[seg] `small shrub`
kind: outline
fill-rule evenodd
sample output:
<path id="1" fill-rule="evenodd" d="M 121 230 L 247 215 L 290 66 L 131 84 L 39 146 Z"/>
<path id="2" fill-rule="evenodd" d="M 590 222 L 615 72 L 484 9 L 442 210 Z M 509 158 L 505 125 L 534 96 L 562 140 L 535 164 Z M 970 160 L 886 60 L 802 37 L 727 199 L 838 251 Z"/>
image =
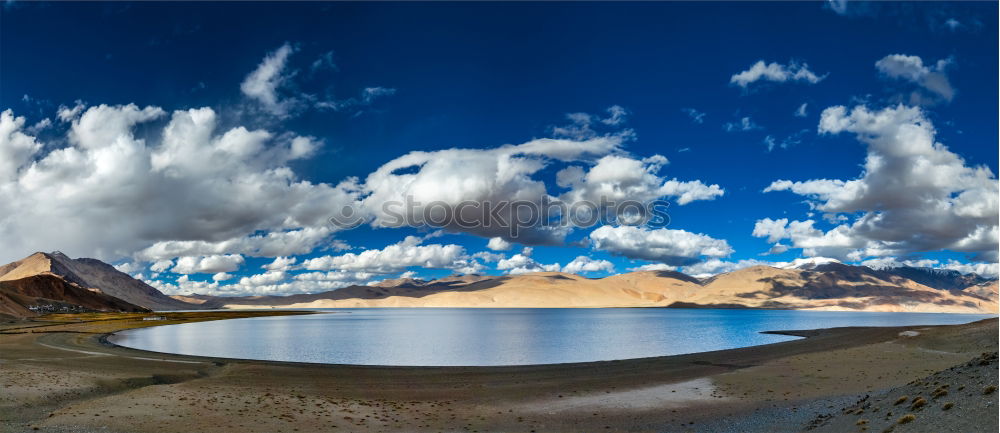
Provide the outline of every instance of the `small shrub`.
<path id="1" fill-rule="evenodd" d="M 916 416 L 912 414 L 908 414 L 899 418 L 897 422 L 899 424 L 905 424 L 914 421 L 916 418 Z"/>
<path id="2" fill-rule="evenodd" d="M 985 387 L 983 391 L 983 394 L 990 394 L 996 391 L 996 386 L 991 385 L 986 387 Z"/>
<path id="3" fill-rule="evenodd" d="M 895 405 L 899 405 L 907 401 L 908 400 L 908 396 L 902 396 L 898 398 L 894 404 Z"/>
<path id="4" fill-rule="evenodd" d="M 913 401 L 913 402 L 911 406 L 911 410 L 917 409 L 922 407 L 926 405 L 926 401 L 924 398 L 920 397 Z"/>
<path id="5" fill-rule="evenodd" d="M 861 419 L 856 422 L 856 425 L 860 425 L 858 426 L 864 425 L 868 423 L 868 420 L 864 419 Z"/>
<path id="6" fill-rule="evenodd" d="M 943 408 L 941 409 L 946 411 L 951 409 L 954 405 L 954 403 L 948 402 L 949 403 L 945 403 L 942 407 Z"/>

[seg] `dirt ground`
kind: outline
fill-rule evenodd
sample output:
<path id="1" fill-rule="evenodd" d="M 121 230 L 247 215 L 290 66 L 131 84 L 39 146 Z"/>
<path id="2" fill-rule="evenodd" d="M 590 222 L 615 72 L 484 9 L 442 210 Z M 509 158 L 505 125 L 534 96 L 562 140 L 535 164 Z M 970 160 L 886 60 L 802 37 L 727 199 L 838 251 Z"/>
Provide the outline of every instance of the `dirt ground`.
<path id="1" fill-rule="evenodd" d="M 610 431 L 691 432 L 797 432 L 819 427 L 829 429 L 844 411 L 868 395 L 880 395 L 997 350 L 997 319 L 956 326 L 879 328 L 844 328 L 790 333 L 808 338 L 769 345 L 688 355 L 605 362 L 511 367 L 374 367 L 232 360 L 153 353 L 108 345 L 100 337 L 137 321 L 94 318 L 79 322 L 65 318 L 60 324 L 27 329 L 45 322 L 0 327 L 0 425 L 4 431 L 91 432 L 269 432 L 358 431 L 412 432 L 431 431 L 577 432 Z M 966 402 L 947 411 L 958 417 L 975 405 Z M 996 416 L 983 420 L 984 431 L 997 431 Z M 912 422 L 896 431 L 918 431 L 919 422 Z M 193 315 L 170 323 L 210 319 Z"/>

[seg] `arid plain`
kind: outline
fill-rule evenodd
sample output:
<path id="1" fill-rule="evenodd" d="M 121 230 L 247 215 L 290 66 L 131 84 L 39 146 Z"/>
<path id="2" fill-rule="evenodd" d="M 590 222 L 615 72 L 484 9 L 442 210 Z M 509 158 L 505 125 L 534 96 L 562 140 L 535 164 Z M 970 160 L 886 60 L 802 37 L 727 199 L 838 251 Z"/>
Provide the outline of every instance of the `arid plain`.
<path id="1" fill-rule="evenodd" d="M 900 431 L 987 431 L 996 430 L 997 324 L 996 318 L 965 325 L 897 328 L 849 328 L 789 332 L 806 338 L 776 344 L 705 353 L 621 361 L 513 367 L 422 368 L 326 365 L 204 358 L 147 352 L 110 345 L 102 337 L 116 330 L 153 324 L 137 315 L 55 316 L 5 325 L 0 340 L 3 424 L 5 431 L 216 432 L 373 431 L 587 431 L 726 432 L 867 431 L 879 422 Z M 299 314 L 291 311 L 166 313 L 166 324 L 274 314 Z M 907 393 L 907 401 L 893 405 L 900 393 Z M 937 379 L 940 370 L 949 375 L 947 380 Z"/>

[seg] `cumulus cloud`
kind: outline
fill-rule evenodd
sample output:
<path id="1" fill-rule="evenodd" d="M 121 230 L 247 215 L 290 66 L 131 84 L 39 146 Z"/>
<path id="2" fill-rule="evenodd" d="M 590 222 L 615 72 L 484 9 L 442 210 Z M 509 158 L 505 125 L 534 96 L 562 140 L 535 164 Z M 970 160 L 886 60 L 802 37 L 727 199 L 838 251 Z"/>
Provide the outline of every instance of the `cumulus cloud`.
<path id="1" fill-rule="evenodd" d="M 8 112 L 0 117 L 0 154 L 15 156 L 2 159 L 0 185 L 0 232 L 5 244 L 6 260 L 18 259 L 25 251 L 60 250 L 75 256 L 87 256 L 113 261 L 135 255 L 138 260 L 154 262 L 184 256 L 231 254 L 278 256 L 308 252 L 333 233 L 326 223 L 329 208 L 356 199 L 349 187 L 300 181 L 287 163 L 311 155 L 307 150 L 321 145 L 317 139 L 242 127 L 221 128 L 214 109 L 204 108 L 168 112 L 154 105 L 142 108 L 131 104 L 119 106 L 100 105 L 74 111 L 65 139 L 37 146 L 38 140 L 23 133 L 24 121 Z M 138 137 L 134 131 L 142 125 L 145 134 Z"/>
<path id="2" fill-rule="evenodd" d="M 733 75 L 731 78 L 730 83 L 745 89 L 750 85 L 759 81 L 781 82 L 794 81 L 800 81 L 812 84 L 815 84 L 823 80 L 825 76 L 820 76 L 809 70 L 808 65 L 794 62 L 784 65 L 776 62 L 768 63 L 760 59 L 748 69 Z"/>
<path id="3" fill-rule="evenodd" d="M 580 113 L 569 114 L 572 124 L 554 129 L 553 134 L 560 138 L 539 138 L 520 144 L 483 149 L 449 149 L 430 152 L 414 151 L 388 162 L 369 175 L 360 187 L 363 192 L 362 211 L 373 225 L 381 227 L 414 226 L 435 226 L 451 231 L 518 242 L 526 245 L 557 244 L 574 228 L 571 224 L 547 224 L 539 219 L 538 209 L 558 204 L 571 205 L 585 201 L 593 202 L 634 200 L 645 203 L 663 197 L 676 197 L 678 203 L 712 199 L 723 194 L 722 187 L 694 181 L 665 180 L 657 173 L 667 160 L 659 155 L 643 159 L 632 157 L 623 150 L 624 143 L 634 138 L 630 129 L 599 133 L 594 129 L 597 124 L 616 123 L 617 110 L 611 108 L 605 122 L 594 122 L 596 116 Z M 548 167 L 559 167 L 556 184 L 569 190 L 557 195 L 537 174 Z M 517 221 L 535 221 L 535 224 L 516 224 Z M 520 232 L 511 232 L 513 226 L 519 226 Z M 511 206 L 516 202 L 526 206 Z"/>
<path id="4" fill-rule="evenodd" d="M 789 191 L 807 197 L 812 207 L 845 222 L 827 231 L 815 227 L 815 220 L 763 219 L 757 222 L 753 234 L 773 242 L 789 238 L 794 248 L 803 248 L 806 255 L 825 255 L 855 261 L 870 257 L 909 255 L 920 252 L 947 250 L 971 254 L 974 260 L 996 262 L 998 246 L 998 187 L 996 175 L 986 166 L 973 167 L 936 140 L 934 127 L 921 109 L 900 105 L 873 111 L 862 105 L 850 110 L 842 106 L 830 107 L 822 112 L 819 128 L 820 134 L 854 133 L 867 147 L 864 169 L 858 178 L 848 180 L 824 179 L 801 181 L 777 180 L 764 191 Z"/>
<path id="5" fill-rule="evenodd" d="M 898 54 L 891 54 L 877 61 L 875 65 L 877 69 L 883 76 L 915 84 L 920 89 L 909 94 L 908 102 L 913 105 L 932 104 L 941 101 L 951 101 L 956 93 L 946 74 L 947 67 L 952 63 L 951 59 L 942 59 L 931 65 L 924 65 L 923 60 L 918 56 Z"/>
<path id="6" fill-rule="evenodd" d="M 497 251 L 504 251 L 509 250 L 512 246 L 511 242 L 506 241 L 502 238 L 498 237 L 492 237 L 488 242 L 487 247 L 492 250 Z"/>
<path id="7" fill-rule="evenodd" d="M 8 109 L 0 113 L 0 182 L 8 182 L 18 177 L 19 173 L 42 147 L 42 143 L 38 142 L 34 137 L 23 132 L 25 121 L 25 117 L 15 117 L 12 110 Z"/>
<path id="8" fill-rule="evenodd" d="M 613 254 L 635 259 L 659 262 L 674 266 L 689 265 L 706 257 L 726 257 L 734 251 L 725 240 L 715 239 L 703 234 L 698 234 L 676 229 L 651 229 L 633 226 L 602 226 L 590 233 L 589 238 L 595 249 L 607 251 Z"/>
<path id="9" fill-rule="evenodd" d="M 781 263 L 776 263 L 763 261 L 752 259 L 739 260 L 734 262 L 722 260 L 717 258 L 712 258 L 708 260 L 681 268 L 682 272 L 697 278 L 707 278 L 722 273 L 726 273 L 754 266 L 767 266 L 780 267 Z"/>
<path id="10" fill-rule="evenodd" d="M 638 271 L 675 271 L 679 268 L 677 266 L 673 266 L 661 263 L 649 263 L 636 267 L 628 268 L 629 271 L 637 272 Z"/>
<path id="11" fill-rule="evenodd" d="M 217 281 L 216 282 L 228 280 L 234 278 L 234 275 L 224 272 L 220 272 L 215 274 L 212 276 L 213 281 Z"/>
<path id="12" fill-rule="evenodd" d="M 482 270 L 482 266 L 468 255 L 464 247 L 454 244 L 444 245 L 440 244 L 420 245 L 423 239 L 413 236 L 409 236 L 401 242 L 379 249 L 372 249 L 357 253 L 350 253 L 334 256 L 322 256 L 303 261 L 302 268 L 310 270 L 336 270 L 383 274 L 403 272 L 410 267 L 419 267 L 431 269 L 447 269 L 460 273 L 476 273 Z"/>
<path id="13" fill-rule="evenodd" d="M 172 272 L 182 274 L 231 272 L 237 270 L 243 264 L 245 259 L 240 254 L 232 254 L 228 255 L 218 255 L 199 257 L 182 257 L 177 259 L 176 263 L 171 270 Z"/>
<path id="14" fill-rule="evenodd" d="M 632 200 L 644 203 L 664 197 L 672 197 L 681 206 L 697 200 L 712 200 L 724 194 L 724 190 L 717 184 L 707 185 L 698 180 L 692 181 L 665 180 L 658 175 L 661 169 L 668 161 L 664 156 L 656 155 L 640 160 L 625 156 L 615 155 L 608 155 L 599 159 L 593 167 L 586 171 L 573 165 L 556 174 L 561 185 L 573 187 L 570 191 L 561 196 L 562 200 L 570 204 L 583 202 L 600 203 L 604 200 L 620 202 Z"/>
<path id="15" fill-rule="evenodd" d="M 588 272 L 615 272 L 615 267 L 610 261 L 593 259 L 586 256 L 579 256 L 562 268 L 562 272 L 577 274 Z"/>
<path id="16" fill-rule="evenodd" d="M 278 271 L 287 271 L 291 269 L 293 265 L 297 264 L 297 258 L 293 257 L 288 257 L 280 256 L 275 258 L 273 262 L 268 264 L 262 265 L 262 269 L 263 268 L 267 270 Z"/>
<path id="17" fill-rule="evenodd" d="M 535 272 L 558 272 L 561 268 L 558 263 L 550 264 L 541 264 L 530 257 L 533 251 L 531 247 L 525 247 L 522 252 L 511 257 L 499 260 L 496 267 L 499 270 L 506 271 L 507 274 L 514 275 Z"/>

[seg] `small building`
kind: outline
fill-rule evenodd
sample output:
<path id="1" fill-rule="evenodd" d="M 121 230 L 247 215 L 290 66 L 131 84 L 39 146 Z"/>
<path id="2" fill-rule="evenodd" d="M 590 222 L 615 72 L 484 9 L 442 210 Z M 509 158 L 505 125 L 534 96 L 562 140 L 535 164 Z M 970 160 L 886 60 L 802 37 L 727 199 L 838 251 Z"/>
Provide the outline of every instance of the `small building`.
<path id="1" fill-rule="evenodd" d="M 142 318 L 143 321 L 156 321 L 165 320 L 167 319 L 163 316 L 147 316 Z"/>

